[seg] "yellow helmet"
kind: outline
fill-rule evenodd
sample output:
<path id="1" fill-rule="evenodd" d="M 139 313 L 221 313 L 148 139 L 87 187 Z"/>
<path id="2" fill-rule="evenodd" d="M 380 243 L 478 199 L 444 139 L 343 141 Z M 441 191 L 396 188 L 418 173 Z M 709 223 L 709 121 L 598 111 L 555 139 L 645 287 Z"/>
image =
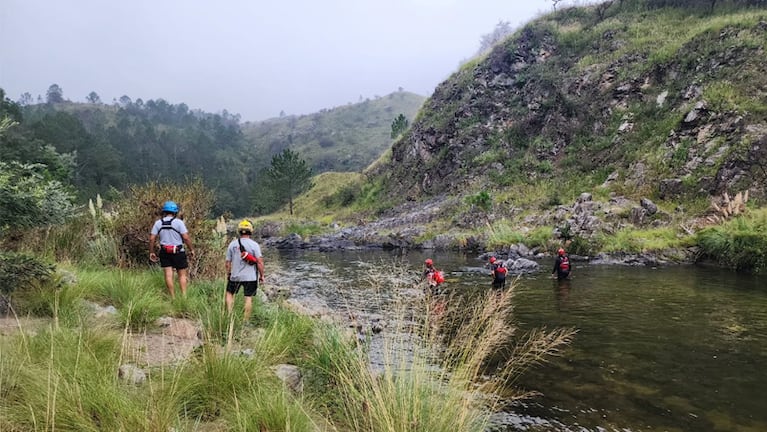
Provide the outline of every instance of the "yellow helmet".
<path id="1" fill-rule="evenodd" d="M 253 231 L 253 226 L 250 221 L 246 220 L 242 220 L 238 225 L 238 232 L 251 234 Z"/>

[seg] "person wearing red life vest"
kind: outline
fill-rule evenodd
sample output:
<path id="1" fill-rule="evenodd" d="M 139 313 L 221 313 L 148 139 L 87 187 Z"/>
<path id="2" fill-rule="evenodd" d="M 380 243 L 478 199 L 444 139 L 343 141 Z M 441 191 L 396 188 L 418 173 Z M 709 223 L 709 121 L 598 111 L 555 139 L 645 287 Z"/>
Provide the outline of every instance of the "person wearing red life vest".
<path id="1" fill-rule="evenodd" d="M 259 282 L 264 284 L 264 265 L 260 245 L 251 238 L 253 227 L 249 221 L 244 220 L 238 224 L 238 231 L 239 237 L 231 242 L 226 251 L 226 259 L 227 283 L 225 300 L 227 311 L 231 313 L 234 305 L 234 297 L 242 286 L 245 299 L 244 310 L 244 321 L 248 322 L 252 309 L 252 297 L 256 294 Z"/>
<path id="2" fill-rule="evenodd" d="M 186 295 L 188 280 L 188 265 L 187 252 L 193 257 L 194 251 L 189 233 L 185 224 L 182 219 L 177 217 L 179 213 L 179 205 L 173 201 L 166 201 L 161 209 L 162 217 L 154 223 L 150 232 L 149 243 L 149 259 L 153 262 L 159 261 L 164 273 L 165 284 L 171 297 L 175 296 L 173 269 L 177 271 L 182 296 Z M 159 257 L 156 251 L 155 246 L 159 239 Z"/>
<path id="3" fill-rule="evenodd" d="M 552 278 L 556 273 L 556 278 L 559 280 L 569 279 L 570 275 L 572 271 L 572 267 L 568 256 L 563 248 L 559 248 L 557 254 L 552 272 Z"/>
<path id="4" fill-rule="evenodd" d="M 493 278 L 492 289 L 504 289 L 506 282 L 507 269 L 503 261 L 499 261 L 492 255 L 489 259 L 491 270 L 491 275 Z"/>
<path id="5" fill-rule="evenodd" d="M 421 279 L 422 281 L 425 279 L 427 280 L 430 287 L 435 288 L 444 282 L 444 276 L 442 272 L 438 270 L 434 267 L 433 260 L 429 258 L 425 260 L 425 269 Z"/>

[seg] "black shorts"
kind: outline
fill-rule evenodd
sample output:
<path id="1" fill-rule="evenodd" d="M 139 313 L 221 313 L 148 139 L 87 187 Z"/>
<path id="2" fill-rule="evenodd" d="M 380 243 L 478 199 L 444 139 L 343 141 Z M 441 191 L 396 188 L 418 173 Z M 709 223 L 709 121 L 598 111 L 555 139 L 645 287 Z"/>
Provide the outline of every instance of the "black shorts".
<path id="1" fill-rule="evenodd" d="M 188 268 L 188 262 L 186 252 L 180 252 L 173 254 L 169 254 L 165 252 L 161 249 L 159 254 L 160 266 L 164 268 L 167 267 L 172 267 L 179 270 Z"/>
<path id="2" fill-rule="evenodd" d="M 258 285 L 258 281 L 228 281 L 226 290 L 230 293 L 236 295 L 238 292 L 241 286 L 244 288 L 244 296 L 251 297 L 255 295 L 257 291 Z"/>
<path id="3" fill-rule="evenodd" d="M 492 287 L 495 289 L 501 289 L 505 288 L 506 281 L 505 278 L 503 279 L 494 279 L 493 282 Z"/>

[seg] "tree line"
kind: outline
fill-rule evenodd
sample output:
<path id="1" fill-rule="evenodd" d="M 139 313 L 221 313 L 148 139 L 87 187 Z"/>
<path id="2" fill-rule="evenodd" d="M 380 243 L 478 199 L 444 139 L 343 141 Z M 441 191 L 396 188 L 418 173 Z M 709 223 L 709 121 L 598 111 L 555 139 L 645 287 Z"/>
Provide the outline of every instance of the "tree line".
<path id="1" fill-rule="evenodd" d="M 46 94 L 46 103 L 27 105 L 11 101 L 0 88 L 0 119 L 6 118 L 15 125 L 8 128 L 0 139 L 0 155 L 3 161 L 16 161 L 22 164 L 35 164 L 45 178 L 58 181 L 81 203 L 99 194 L 108 199 L 133 185 L 154 181 L 159 182 L 181 183 L 197 177 L 215 193 L 214 213 L 242 215 L 272 211 L 292 199 L 286 195 L 300 190 L 291 181 L 289 189 L 280 187 L 286 182 L 274 182 L 275 171 L 268 171 L 270 164 L 269 155 L 257 155 L 243 138 L 238 116 L 227 113 L 215 114 L 189 109 L 186 104 L 172 104 L 162 99 L 142 101 L 123 96 L 115 105 L 103 105 L 95 92 L 90 93 L 87 104 L 66 102 L 60 85 L 52 84 Z M 279 153 L 281 157 L 301 162 L 299 155 Z"/>

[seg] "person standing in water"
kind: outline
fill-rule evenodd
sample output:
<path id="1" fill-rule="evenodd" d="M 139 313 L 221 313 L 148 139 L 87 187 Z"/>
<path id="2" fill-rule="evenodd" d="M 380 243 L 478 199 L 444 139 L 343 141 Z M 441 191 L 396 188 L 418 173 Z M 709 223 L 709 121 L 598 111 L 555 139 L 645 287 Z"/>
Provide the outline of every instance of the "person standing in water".
<path id="1" fill-rule="evenodd" d="M 552 272 L 552 278 L 556 276 L 556 280 L 564 280 L 569 279 L 572 271 L 572 268 L 569 257 L 563 248 L 559 248 L 557 258 L 555 259 L 554 266 Z"/>

